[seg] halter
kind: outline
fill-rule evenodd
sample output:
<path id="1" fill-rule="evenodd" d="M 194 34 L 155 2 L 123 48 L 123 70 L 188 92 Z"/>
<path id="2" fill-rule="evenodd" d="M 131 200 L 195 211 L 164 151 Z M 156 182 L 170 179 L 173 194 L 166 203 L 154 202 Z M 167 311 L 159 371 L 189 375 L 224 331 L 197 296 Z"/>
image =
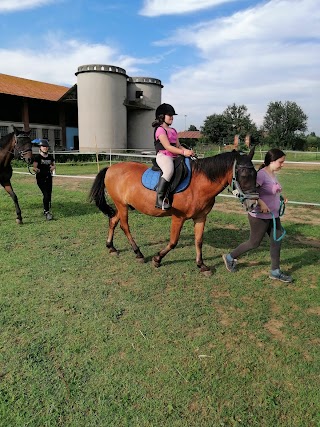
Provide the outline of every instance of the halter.
<path id="1" fill-rule="evenodd" d="M 232 180 L 230 185 L 232 194 L 238 198 L 242 204 L 247 199 L 252 200 L 256 200 L 259 198 L 259 194 L 256 192 L 248 192 L 244 193 L 237 179 L 237 170 L 241 168 L 246 169 L 254 169 L 254 166 L 249 165 L 237 165 L 237 160 L 235 160 L 233 166 L 233 173 Z"/>

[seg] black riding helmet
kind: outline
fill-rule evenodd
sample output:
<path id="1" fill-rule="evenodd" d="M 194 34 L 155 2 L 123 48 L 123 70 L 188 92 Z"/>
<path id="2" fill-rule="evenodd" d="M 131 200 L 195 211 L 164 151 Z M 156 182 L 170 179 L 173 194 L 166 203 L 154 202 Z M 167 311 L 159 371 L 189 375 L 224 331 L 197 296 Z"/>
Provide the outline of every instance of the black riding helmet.
<path id="1" fill-rule="evenodd" d="M 169 104 L 163 103 L 156 109 L 156 111 L 155 115 L 156 119 L 161 115 L 165 116 L 166 115 L 171 115 L 169 116 L 177 115 L 175 112 L 174 108 Z"/>
<path id="2" fill-rule="evenodd" d="M 37 144 L 40 146 L 46 147 L 50 147 L 49 143 L 47 139 L 40 139 L 39 143 Z"/>

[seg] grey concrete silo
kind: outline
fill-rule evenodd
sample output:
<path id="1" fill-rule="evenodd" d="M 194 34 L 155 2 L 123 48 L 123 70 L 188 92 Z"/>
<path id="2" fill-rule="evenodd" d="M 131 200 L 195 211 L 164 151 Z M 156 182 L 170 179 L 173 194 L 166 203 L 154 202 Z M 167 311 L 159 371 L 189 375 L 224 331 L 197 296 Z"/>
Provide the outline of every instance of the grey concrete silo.
<path id="1" fill-rule="evenodd" d="M 91 64 L 79 66 L 76 74 L 77 78 L 78 115 L 79 129 L 79 148 L 80 152 L 93 151 L 103 151 L 110 148 L 127 149 L 127 109 L 125 105 L 125 101 L 127 97 L 127 78 L 126 71 L 119 67 L 108 65 Z"/>
<path id="2" fill-rule="evenodd" d="M 127 106 L 128 136 L 128 148 L 133 149 L 145 149 L 152 150 L 154 149 L 153 138 L 154 129 L 152 127 L 152 123 L 155 118 L 155 110 L 161 103 L 161 95 L 162 85 L 160 80 L 148 77 L 128 77 L 128 87 L 127 91 L 128 95 Z"/>

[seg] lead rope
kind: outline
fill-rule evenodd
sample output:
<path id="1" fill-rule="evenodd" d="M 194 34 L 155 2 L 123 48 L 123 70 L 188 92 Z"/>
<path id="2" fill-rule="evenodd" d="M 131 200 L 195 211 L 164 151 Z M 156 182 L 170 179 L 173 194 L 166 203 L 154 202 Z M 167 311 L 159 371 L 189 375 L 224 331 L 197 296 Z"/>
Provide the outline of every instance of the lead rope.
<path id="1" fill-rule="evenodd" d="M 31 165 L 29 164 L 27 164 L 28 170 L 31 175 L 36 175 L 36 172 L 33 172 L 31 169 Z"/>
<path id="2" fill-rule="evenodd" d="M 282 233 L 278 239 L 276 236 L 276 220 L 274 215 L 272 212 L 273 226 L 273 237 L 274 241 L 278 242 L 281 241 L 286 234 L 286 230 L 282 226 L 281 224 L 281 233 Z M 280 195 L 280 204 L 279 213 L 279 217 L 283 216 L 285 211 L 285 205 L 284 200 L 282 195 Z"/>

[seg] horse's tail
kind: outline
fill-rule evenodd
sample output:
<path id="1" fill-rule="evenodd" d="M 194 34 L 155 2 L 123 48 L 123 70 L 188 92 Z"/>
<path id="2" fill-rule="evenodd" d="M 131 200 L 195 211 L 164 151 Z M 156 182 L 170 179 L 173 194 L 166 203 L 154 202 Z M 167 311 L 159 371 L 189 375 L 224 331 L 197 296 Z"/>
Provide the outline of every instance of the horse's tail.
<path id="1" fill-rule="evenodd" d="M 104 182 L 106 173 L 108 168 L 103 168 L 97 175 L 91 188 L 89 195 L 89 201 L 94 202 L 101 212 L 106 215 L 110 218 L 115 215 L 115 210 L 106 202 L 105 193 L 105 186 Z"/>

